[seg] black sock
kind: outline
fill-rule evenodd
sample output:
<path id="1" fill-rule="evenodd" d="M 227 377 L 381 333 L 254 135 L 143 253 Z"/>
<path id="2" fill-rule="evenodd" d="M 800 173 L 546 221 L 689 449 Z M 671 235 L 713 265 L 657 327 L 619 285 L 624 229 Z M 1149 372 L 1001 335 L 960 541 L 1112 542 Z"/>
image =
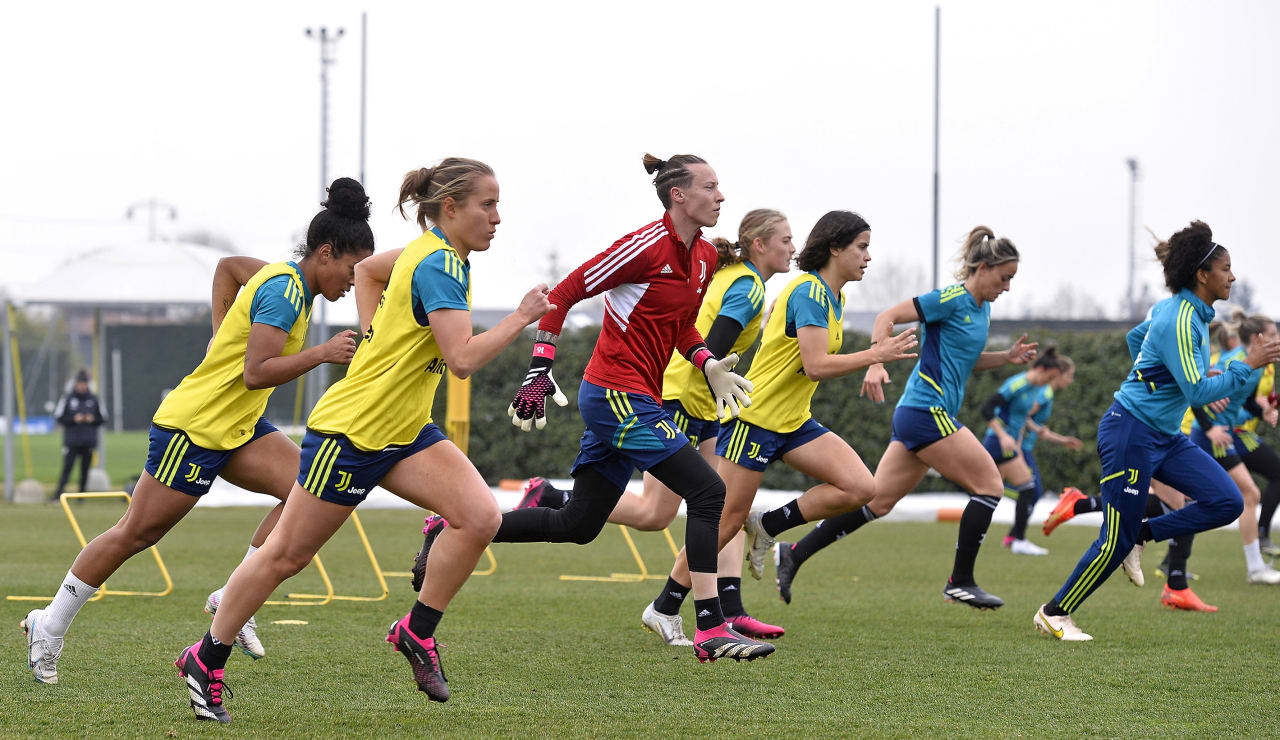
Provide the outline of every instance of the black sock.
<path id="1" fill-rule="evenodd" d="M 1140 532 L 1137 540 L 1137 544 L 1144 544 L 1154 539 L 1149 522 L 1144 521 L 1141 526 Z"/>
<path id="2" fill-rule="evenodd" d="M 1259 517 L 1259 537 L 1269 538 L 1269 532 L 1272 519 L 1277 508 L 1280 504 L 1280 478 L 1272 478 L 1267 487 L 1262 493 Z"/>
<path id="3" fill-rule="evenodd" d="M 1102 506 L 1101 497 L 1087 497 L 1077 501 L 1073 506 L 1073 514 L 1078 515 L 1100 511 L 1102 510 Z"/>
<path id="4" fill-rule="evenodd" d="M 730 617 L 746 615 L 741 595 L 741 578 L 729 578 L 719 577 L 717 581 L 718 592 L 723 614 Z"/>
<path id="5" fill-rule="evenodd" d="M 444 613 L 415 600 L 409 616 L 409 629 L 417 637 L 424 640 L 433 636 L 434 632 Z"/>
<path id="6" fill-rule="evenodd" d="M 1041 494 L 1041 490 L 1034 479 L 1016 490 L 1018 494 L 1015 507 L 1015 520 L 1009 534 L 1016 539 L 1022 540 L 1026 538 L 1026 529 L 1034 506 Z"/>
<path id="7" fill-rule="evenodd" d="M 724 624 L 725 620 L 718 597 L 701 600 L 695 599 L 695 607 L 697 630 L 702 631 L 714 629 Z"/>
<path id="8" fill-rule="evenodd" d="M 568 502 L 570 491 L 559 489 L 549 482 L 544 482 L 539 495 L 537 506 L 555 509 L 563 508 Z"/>
<path id="9" fill-rule="evenodd" d="M 775 537 L 782 532 L 805 523 L 806 521 L 798 506 L 798 499 L 794 499 L 788 504 L 763 514 L 761 520 L 761 525 L 766 533 Z"/>
<path id="10" fill-rule="evenodd" d="M 656 612 L 669 616 L 678 614 L 685 599 L 691 590 L 691 586 L 683 586 L 669 577 L 658 598 L 653 601 Z"/>
<path id="11" fill-rule="evenodd" d="M 853 532 L 868 522 L 875 520 L 875 515 L 867 505 L 859 509 L 820 521 L 817 526 L 797 542 L 792 548 L 791 555 L 793 565 L 797 567 L 818 551 Z"/>
<path id="12" fill-rule="evenodd" d="M 1167 513 L 1172 510 L 1166 505 L 1156 496 L 1150 495 L 1147 499 L 1145 506 L 1145 516 L 1148 518 L 1154 518 Z"/>
<path id="13" fill-rule="evenodd" d="M 221 644 L 212 636 L 211 632 L 206 632 L 198 650 L 197 656 L 209 671 L 223 669 L 230 656 L 234 644 Z"/>
<path id="14" fill-rule="evenodd" d="M 1055 617 L 1066 616 L 1067 614 L 1058 604 L 1055 600 L 1051 600 L 1044 606 L 1044 610 L 1047 615 Z"/>
<path id="15" fill-rule="evenodd" d="M 954 585 L 976 585 L 973 574 L 974 563 L 989 526 L 994 511 L 1000 500 L 1000 496 L 988 495 L 971 495 L 960 521 L 956 552 L 951 581 Z"/>
<path id="16" fill-rule="evenodd" d="M 1169 589 L 1180 590 L 1188 588 L 1186 572 L 1186 565 L 1194 535 L 1188 534 L 1171 539 L 1167 559 L 1167 582 Z"/>

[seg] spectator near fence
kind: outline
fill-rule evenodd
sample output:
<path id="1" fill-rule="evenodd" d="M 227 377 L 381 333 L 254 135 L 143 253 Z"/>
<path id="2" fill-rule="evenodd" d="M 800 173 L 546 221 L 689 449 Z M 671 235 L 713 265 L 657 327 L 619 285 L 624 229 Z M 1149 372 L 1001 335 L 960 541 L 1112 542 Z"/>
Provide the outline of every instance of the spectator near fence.
<path id="1" fill-rule="evenodd" d="M 105 421 L 105 415 L 100 401 L 90 388 L 88 371 L 82 370 L 77 373 L 72 389 L 59 400 L 54 415 L 57 422 L 63 425 L 64 460 L 58 483 L 52 497 L 56 501 L 63 492 L 75 461 L 80 460 L 79 490 L 83 492 L 86 488 L 89 469 L 93 453 L 98 441 L 98 429 Z"/>

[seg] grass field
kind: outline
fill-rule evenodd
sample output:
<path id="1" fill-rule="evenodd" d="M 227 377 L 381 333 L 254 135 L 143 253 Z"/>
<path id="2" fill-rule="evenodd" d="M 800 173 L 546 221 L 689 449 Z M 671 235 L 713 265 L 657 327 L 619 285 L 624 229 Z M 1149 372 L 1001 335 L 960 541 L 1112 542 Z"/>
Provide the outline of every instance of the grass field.
<path id="1" fill-rule="evenodd" d="M 412 603 L 406 579 L 394 579 L 388 601 L 309 607 L 266 607 L 257 617 L 269 656 L 255 663 L 236 652 L 228 668 L 230 729 L 195 722 L 171 662 L 208 627 L 201 603 L 240 558 L 261 509 L 196 509 L 159 546 L 176 584 L 165 599 L 112 597 L 85 607 L 68 635 L 57 686 L 35 685 L 27 671 L 19 621 L 33 605 L 0 600 L 0 649 L 7 658 L 0 673 L 0 734 L 13 737 L 108 735 L 187 737 L 232 734 L 247 737 L 482 735 L 525 736 L 812 736 L 1062 736 L 1275 735 L 1279 589 L 1245 585 L 1238 535 L 1214 532 L 1198 538 L 1191 568 L 1202 575 L 1196 591 L 1223 610 L 1217 614 L 1171 613 L 1158 604 L 1161 582 L 1151 573 L 1164 545 L 1148 550 L 1148 586 L 1138 591 L 1117 572 L 1076 616 L 1095 642 L 1069 645 L 1038 636 L 1031 627 L 1032 612 L 1057 589 L 1095 530 L 1063 526 L 1050 540 L 1048 558 L 1019 558 L 999 549 L 996 529 L 978 564 L 979 581 L 1009 602 L 1001 611 L 981 613 L 941 601 L 940 590 L 954 547 L 955 525 L 878 523 L 808 562 L 796 582 L 794 604 L 782 605 L 770 582 L 745 581 L 746 604 L 755 615 L 789 628 L 768 661 L 699 665 L 689 649 L 667 648 L 639 627 L 639 614 L 661 583 L 561 583 L 560 573 L 592 574 L 627 569 L 629 558 L 613 525 L 593 545 L 497 545 L 497 574 L 473 578 L 450 609 L 438 633 L 454 696 L 446 705 L 430 704 L 414 687 L 405 661 L 382 641 L 387 625 Z M 0 588 L 5 594 L 52 592 L 78 550 L 60 509 L 53 506 L 1 507 Z M 386 570 L 405 568 L 418 545 L 420 520 L 407 511 L 372 510 L 361 515 Z M 367 562 L 349 525 L 322 553 L 339 592 L 371 593 Z M 111 583 L 114 588 L 155 588 L 161 581 L 149 556 L 130 561 Z M 119 505 L 100 503 L 76 507 L 88 534 L 106 528 L 119 513 Z M 639 534 L 636 538 L 652 570 L 665 570 L 670 558 L 660 536 Z M 312 590 L 320 583 L 310 568 L 287 586 Z M 305 626 L 273 625 L 277 619 L 306 619 Z"/>

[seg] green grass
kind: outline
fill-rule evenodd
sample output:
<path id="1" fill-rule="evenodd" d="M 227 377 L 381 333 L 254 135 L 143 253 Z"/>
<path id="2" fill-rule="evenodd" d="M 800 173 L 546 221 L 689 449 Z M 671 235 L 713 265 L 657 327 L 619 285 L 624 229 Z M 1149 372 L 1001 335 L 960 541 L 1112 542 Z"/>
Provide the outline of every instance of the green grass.
<path id="1" fill-rule="evenodd" d="M 113 485 L 120 486 L 128 479 L 135 478 L 140 474 L 146 458 L 149 434 L 145 431 L 105 432 L 107 459 L 107 471 Z M 63 457 L 62 434 L 58 433 L 28 436 L 32 465 L 31 476 L 45 485 L 47 491 L 52 492 L 61 469 Z M 15 479 L 19 480 L 28 477 L 22 439 L 16 436 L 13 441 L 14 449 Z M 70 490 L 74 490 L 78 480 L 79 471 L 78 466 L 73 469 L 69 484 Z M 4 476 L 4 459 L 0 454 L 0 477 Z"/>
<path id="2" fill-rule="evenodd" d="M 86 607 L 69 633 L 57 686 L 35 685 L 26 669 L 19 621 L 32 605 L 1 601 L 0 735 L 25 737 L 67 735 L 306 737 L 323 736 L 403 737 L 428 735 L 692 735 L 1063 736 L 1270 735 L 1276 733 L 1275 662 L 1280 646 L 1275 616 L 1280 590 L 1245 584 L 1239 538 L 1233 531 L 1200 536 L 1191 567 L 1202 575 L 1196 591 L 1223 610 L 1213 615 L 1168 612 L 1158 604 L 1161 582 L 1150 573 L 1164 546 L 1148 551 L 1148 586 L 1138 591 L 1117 572 L 1076 615 L 1094 643 L 1062 644 L 1035 634 L 1031 614 L 1058 586 L 1094 534 L 1092 528 L 1063 527 L 1051 538 L 1048 558 L 1017 558 L 998 548 L 997 527 L 979 562 L 979 579 L 1010 605 L 990 614 L 943 602 L 939 592 L 954 550 L 955 525 L 877 523 L 807 563 L 796 583 L 794 605 L 782 605 L 770 582 L 745 581 L 745 600 L 754 615 L 789 628 L 773 658 L 748 664 L 698 664 L 689 649 L 667 648 L 639 628 L 639 613 L 661 584 L 564 583 L 556 575 L 627 569 L 629 557 L 612 525 L 593 545 L 497 545 L 498 573 L 469 581 L 438 630 L 454 697 L 445 705 L 431 704 L 414 688 L 405 662 L 382 641 L 387 625 L 412 603 L 405 579 L 392 579 L 392 597 L 384 602 L 265 608 L 257 615 L 269 657 L 254 663 L 237 652 L 229 666 L 231 728 L 195 723 L 171 661 L 207 628 L 202 601 L 235 564 L 263 509 L 197 509 L 159 545 L 176 583 L 173 595 L 160 599 L 112 597 Z M 53 591 L 78 549 L 60 510 L 51 506 L 0 507 L 0 591 L 27 594 Z M 420 520 L 409 512 L 369 511 L 361 515 L 386 569 L 404 569 L 418 544 Z M 373 584 L 350 526 L 322 552 L 339 591 L 369 593 Z M 153 588 L 161 581 L 149 557 L 128 563 L 111 583 L 116 588 Z M 119 506 L 102 503 L 77 506 L 87 532 L 101 531 L 119 516 Z M 663 571 L 670 560 L 660 537 L 640 533 L 636 538 L 652 570 Z M 310 569 L 288 585 L 295 590 L 319 587 Z M 305 627 L 272 625 L 281 618 L 307 619 Z"/>

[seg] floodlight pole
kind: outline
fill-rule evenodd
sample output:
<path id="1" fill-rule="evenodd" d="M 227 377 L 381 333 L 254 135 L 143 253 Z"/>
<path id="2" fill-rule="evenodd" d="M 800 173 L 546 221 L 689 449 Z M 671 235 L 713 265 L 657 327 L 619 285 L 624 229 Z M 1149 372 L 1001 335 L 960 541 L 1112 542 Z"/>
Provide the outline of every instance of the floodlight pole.
<path id="1" fill-rule="evenodd" d="M 328 106 L 329 88 L 328 67 L 335 63 L 334 53 L 337 41 L 345 34 L 344 29 L 339 28 L 331 34 L 326 26 L 322 26 L 317 29 L 308 28 L 304 31 L 307 37 L 319 42 L 320 52 L 320 77 L 321 91 L 320 114 L 320 201 L 326 200 L 328 181 L 327 157 L 328 153 Z M 327 386 L 327 366 L 321 365 L 316 372 L 307 373 L 307 385 L 309 392 L 309 407 L 313 407 Z M 328 331 L 326 301 L 322 298 L 319 302 L 319 321 L 317 325 L 314 344 L 318 344 L 327 340 Z"/>
<path id="2" fill-rule="evenodd" d="M 1135 294 L 1136 240 L 1136 191 L 1140 173 L 1139 164 L 1136 158 L 1130 157 L 1125 160 L 1130 172 L 1129 217 L 1129 231 L 1128 235 L 1129 247 L 1128 281 L 1127 285 L 1128 319 L 1133 320 L 1137 318 L 1137 310 Z"/>
<path id="3" fill-rule="evenodd" d="M 361 186 L 365 185 L 366 143 L 366 98 L 367 76 L 367 13 L 362 12 L 361 19 L 361 71 L 360 94 L 360 130 L 359 153 L 359 175 Z"/>
<path id="4" fill-rule="evenodd" d="M 932 286 L 935 290 L 939 288 L 939 191 L 940 187 L 939 164 L 940 95 L 940 6 L 935 6 L 935 60 L 933 158 L 933 172 L 932 237 Z"/>
<path id="5" fill-rule="evenodd" d="M 14 460 L 13 437 L 14 402 L 13 374 L 11 348 L 11 328 L 8 317 L 9 298 L 6 294 L 0 293 L 0 322 L 3 322 L 3 349 L 0 353 L 3 357 L 3 406 L 4 424 L 3 445 L 4 467 L 4 500 L 12 503 L 14 495 Z"/>
<path id="6" fill-rule="evenodd" d="M 148 210 L 149 224 L 149 232 L 148 241 L 155 242 L 157 237 L 157 231 L 156 216 L 158 211 L 167 211 L 170 221 L 176 220 L 176 207 L 152 197 L 144 201 L 140 201 L 130 205 L 126 212 L 126 219 L 132 220 L 136 212 L 143 209 Z"/>

